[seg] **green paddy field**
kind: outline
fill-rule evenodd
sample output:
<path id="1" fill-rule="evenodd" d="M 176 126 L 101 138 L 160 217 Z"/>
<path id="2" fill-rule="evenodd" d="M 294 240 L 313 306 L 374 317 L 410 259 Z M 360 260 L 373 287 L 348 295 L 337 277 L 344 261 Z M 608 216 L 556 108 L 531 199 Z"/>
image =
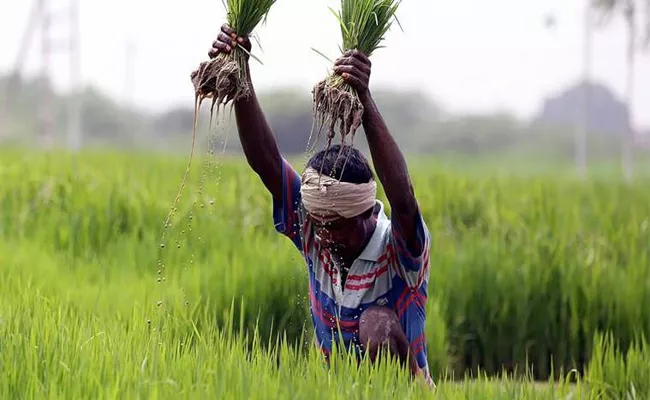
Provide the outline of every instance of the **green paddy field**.
<path id="1" fill-rule="evenodd" d="M 581 182 L 564 173 L 494 174 L 443 167 L 428 161 L 413 162 L 412 174 L 417 195 L 433 237 L 427 335 L 430 362 L 438 388 L 434 391 L 410 382 L 405 373 L 385 363 L 358 368 L 341 353 L 328 369 L 311 345 L 306 273 L 301 259 L 288 239 L 274 233 L 269 196 L 241 158 L 219 158 L 208 163 L 195 156 L 191 176 L 168 227 L 164 225 L 185 170 L 188 157 L 90 152 L 79 155 L 4 152 L 0 162 L 0 398 L 58 398 L 365 399 L 431 398 L 448 399 L 650 399 L 650 351 L 646 343 L 650 330 L 650 179 L 642 178 L 628 185 L 612 176 Z"/>

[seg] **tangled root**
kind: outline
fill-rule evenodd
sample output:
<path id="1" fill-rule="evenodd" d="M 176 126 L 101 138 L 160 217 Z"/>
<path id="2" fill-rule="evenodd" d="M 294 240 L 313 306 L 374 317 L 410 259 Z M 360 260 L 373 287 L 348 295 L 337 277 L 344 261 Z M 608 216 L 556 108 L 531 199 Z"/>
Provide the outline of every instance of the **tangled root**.
<path id="1" fill-rule="evenodd" d="M 313 97 L 313 106 L 314 124 L 318 129 L 316 143 L 324 127 L 327 127 L 326 153 L 330 149 L 332 141 L 337 133 L 336 129 L 338 124 L 338 132 L 341 138 L 341 147 L 336 162 L 346 147 L 346 138 L 350 137 L 349 146 L 353 146 L 355 133 L 361 125 L 364 108 L 355 90 L 339 77 L 329 76 L 329 77 L 315 85 L 312 91 Z M 350 153 L 349 151 L 342 168 L 341 177 L 347 163 Z M 322 167 L 320 173 L 322 174 Z"/>
<path id="2" fill-rule="evenodd" d="M 209 61 L 201 63 L 199 67 L 198 72 L 192 79 L 196 97 L 201 102 L 207 98 L 212 98 L 212 110 L 216 105 L 218 109 L 221 105 L 225 105 L 232 101 L 249 95 L 250 89 L 248 82 L 236 59 L 222 54 Z"/>
<path id="3" fill-rule="evenodd" d="M 319 134 L 326 125 L 328 129 L 327 136 L 327 147 L 329 148 L 332 140 L 337 134 L 336 130 L 337 124 L 342 146 L 346 144 L 346 138 L 350 136 L 350 144 L 353 144 L 355 133 L 361 125 L 364 109 L 362 104 L 355 91 L 346 82 L 331 76 L 315 85 L 312 92 L 313 96 L 313 112 L 316 126 L 318 127 Z"/>
<path id="4" fill-rule="evenodd" d="M 233 52 L 234 56 L 221 54 L 207 62 L 202 62 L 196 72 L 191 74 L 191 79 L 195 92 L 194 117 L 191 150 L 186 170 L 176 197 L 165 224 L 166 227 L 176 209 L 176 205 L 182 195 L 190 169 L 194 152 L 198 119 L 198 112 L 203 99 L 212 98 L 212 105 L 210 115 L 210 121 L 216 104 L 218 113 L 220 105 L 225 105 L 229 102 L 249 95 L 250 89 L 246 75 L 240 67 L 241 55 Z"/>

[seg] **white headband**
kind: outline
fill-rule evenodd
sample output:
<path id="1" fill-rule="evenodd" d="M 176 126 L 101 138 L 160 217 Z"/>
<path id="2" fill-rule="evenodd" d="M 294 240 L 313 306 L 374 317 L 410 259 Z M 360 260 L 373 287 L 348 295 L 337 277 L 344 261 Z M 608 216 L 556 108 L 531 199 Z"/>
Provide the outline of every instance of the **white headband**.
<path id="1" fill-rule="evenodd" d="M 343 182 L 328 176 L 320 175 L 315 169 L 308 167 L 302 175 L 301 198 L 307 212 L 320 219 L 326 220 L 340 217 L 351 218 L 361 214 L 374 206 L 376 201 L 377 183 L 373 180 L 367 183 L 358 184 Z"/>

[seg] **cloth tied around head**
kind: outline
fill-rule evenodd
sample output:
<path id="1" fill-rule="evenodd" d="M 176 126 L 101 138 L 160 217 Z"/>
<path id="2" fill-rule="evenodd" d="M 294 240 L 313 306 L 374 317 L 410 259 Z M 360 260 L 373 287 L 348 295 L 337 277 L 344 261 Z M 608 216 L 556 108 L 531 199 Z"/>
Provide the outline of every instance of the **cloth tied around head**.
<path id="1" fill-rule="evenodd" d="M 340 181 L 329 176 L 320 174 L 313 167 L 308 167 L 302 175 L 301 190 L 301 198 L 306 211 L 314 217 L 323 220 L 333 220 L 341 217 L 346 218 L 351 218 L 361 214 L 374 206 L 376 201 L 377 185 L 374 179 L 367 183 L 358 184 Z"/>

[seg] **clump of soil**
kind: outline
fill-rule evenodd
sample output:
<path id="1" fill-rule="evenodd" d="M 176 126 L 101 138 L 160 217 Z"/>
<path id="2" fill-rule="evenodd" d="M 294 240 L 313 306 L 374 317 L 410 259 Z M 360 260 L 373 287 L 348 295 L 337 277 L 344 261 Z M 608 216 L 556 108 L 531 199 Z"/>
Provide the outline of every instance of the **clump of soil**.
<path id="1" fill-rule="evenodd" d="M 209 61 L 201 63 L 196 74 L 192 78 L 192 83 L 195 90 L 195 94 L 199 107 L 205 98 L 211 98 L 212 102 L 211 111 L 217 106 L 217 111 L 221 105 L 225 105 L 232 101 L 248 96 L 250 92 L 250 88 L 244 72 L 236 56 L 221 54 Z"/>

